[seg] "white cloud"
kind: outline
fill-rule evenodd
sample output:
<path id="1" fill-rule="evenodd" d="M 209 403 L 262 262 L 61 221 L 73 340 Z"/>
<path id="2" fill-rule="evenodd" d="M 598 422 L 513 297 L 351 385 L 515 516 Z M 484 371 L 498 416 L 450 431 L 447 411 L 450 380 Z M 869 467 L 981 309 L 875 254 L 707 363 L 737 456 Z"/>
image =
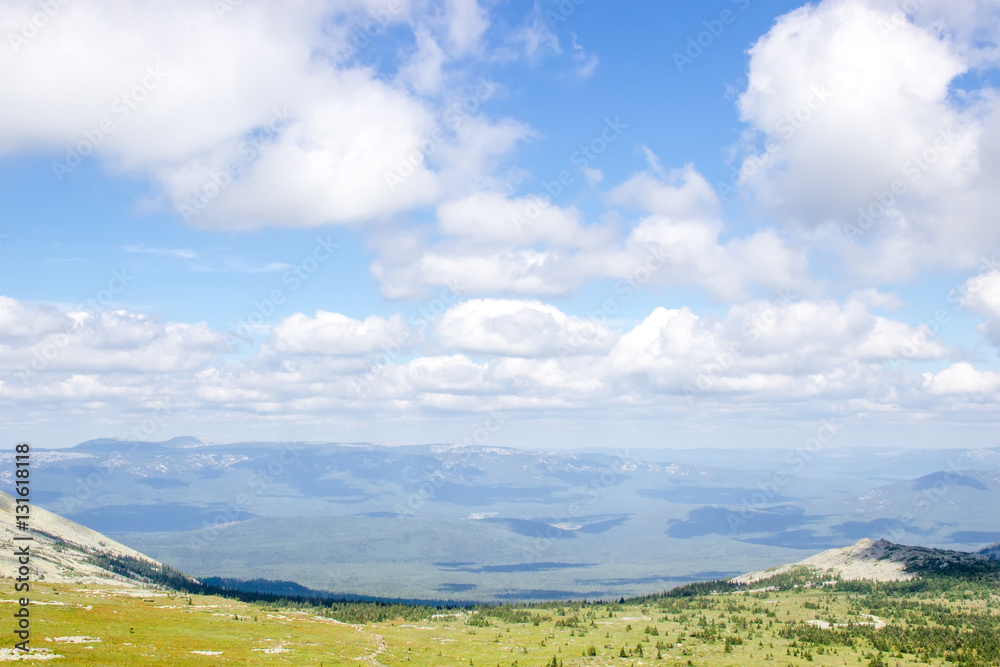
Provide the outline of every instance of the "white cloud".
<path id="1" fill-rule="evenodd" d="M 479 193 L 445 203 L 438 208 L 438 227 L 445 239 L 426 249 L 415 248 L 413 253 L 380 258 L 371 269 L 386 296 L 396 298 L 425 293 L 428 287 L 456 284 L 469 294 L 566 295 L 591 280 L 608 279 L 621 282 L 618 289 L 633 292 L 645 286 L 685 285 L 695 287 L 722 299 L 745 298 L 755 287 L 812 291 L 804 252 L 790 246 L 777 233 L 767 230 L 721 242 L 724 226 L 719 217 L 719 200 L 707 181 L 690 166 L 659 176 L 655 158 L 650 170 L 637 173 L 609 192 L 609 203 L 652 213 L 639 219 L 623 238 L 612 225 L 584 224 L 578 210 L 553 203 L 542 197 L 509 198 L 496 193 Z"/>
<path id="2" fill-rule="evenodd" d="M 19 302 L 3 296 L 0 300 L 0 365 L 8 374 L 8 380 L 17 383 L 40 378 L 42 373 L 162 373 L 189 372 L 215 360 L 230 349 L 224 335 L 201 323 L 160 322 L 150 316 L 125 310 L 90 312 L 62 311 L 54 307 Z M 5 320 L 11 315 L 16 316 L 17 324 Z"/>
<path id="3" fill-rule="evenodd" d="M 579 79 L 588 79 L 596 70 L 600 60 L 596 54 L 588 54 L 578 42 L 575 32 L 572 36 L 573 59 L 577 64 L 576 74 Z"/>
<path id="4" fill-rule="evenodd" d="M 970 364 L 966 362 L 959 362 L 935 374 L 929 373 L 925 374 L 925 388 L 931 395 L 990 395 L 995 400 L 1000 389 L 1000 373 L 992 371 L 978 371 Z"/>
<path id="5" fill-rule="evenodd" d="M 421 94 L 435 93 L 440 90 L 443 80 L 442 67 L 446 59 L 446 55 L 428 29 L 418 29 L 416 33 L 417 50 L 401 70 L 399 78 L 407 82 L 412 89 Z"/>
<path id="6" fill-rule="evenodd" d="M 273 330 L 266 347 L 268 353 L 300 355 L 306 354 L 313 355 L 348 356 L 366 354 L 394 347 L 408 349 L 420 342 L 419 334 L 409 328 L 400 315 L 395 315 L 385 318 L 370 316 L 363 321 L 352 319 L 341 314 L 320 310 L 312 317 L 299 313 L 286 317 Z"/>
<path id="7" fill-rule="evenodd" d="M 0 397 L 7 424 L 65 413 L 96 416 L 112 425 L 136 417 L 167 400 L 177 424 L 205 423 L 225 419 L 272 430 L 392 415 L 393 422 L 422 421 L 442 412 L 467 413 L 500 408 L 522 416 L 544 411 L 571 419 L 631 411 L 659 416 L 689 400 L 717 412 L 754 414 L 762 410 L 793 420 L 807 419 L 817 404 L 845 415 L 898 414 L 901 410 L 948 411 L 958 406 L 996 400 L 1000 374 L 959 363 L 932 376 L 889 366 L 906 343 L 916 345 L 910 358 L 943 359 L 950 353 L 938 340 L 900 322 L 870 313 L 864 302 L 871 294 L 837 303 L 832 301 L 746 302 L 719 316 L 696 313 L 689 308 L 655 308 L 641 323 L 617 329 L 534 300 L 476 299 L 460 302 L 430 320 L 430 327 L 410 328 L 400 315 L 353 319 L 337 313 L 294 314 L 275 326 L 258 355 L 230 360 L 224 335 L 200 323 L 163 322 L 129 311 L 72 314 L 53 307 L 2 299 L 0 305 Z M 25 377 L 18 371 L 31 365 L 36 356 L 44 361 Z"/>
<path id="8" fill-rule="evenodd" d="M 180 248 L 164 248 L 152 247 L 144 243 L 127 245 L 122 248 L 125 252 L 131 253 L 155 255 L 173 258 L 193 260 L 199 258 L 199 254 L 193 250 Z"/>
<path id="9" fill-rule="evenodd" d="M 657 308 L 645 321 L 623 336 L 610 355 L 617 372 L 646 375 L 653 386 L 679 393 L 694 388 L 703 392 L 777 392 L 775 398 L 791 399 L 801 390 L 810 395 L 844 391 L 865 393 L 884 379 L 883 362 L 902 359 L 941 359 L 948 350 L 931 336 L 903 323 L 871 314 L 860 301 L 850 299 L 843 304 L 830 301 L 778 300 L 771 302 L 754 301 L 731 307 L 726 316 L 718 321 L 697 316 L 687 308 L 675 309 Z"/>
<path id="10" fill-rule="evenodd" d="M 456 55 L 463 55 L 476 50 L 483 35 L 489 24 L 488 14 L 486 10 L 478 5 L 477 0 L 446 0 L 447 14 L 447 30 L 451 48 Z"/>
<path id="11" fill-rule="evenodd" d="M 648 169 L 634 174 L 624 182 L 612 189 L 608 195 L 608 201 L 613 204 L 636 207 L 652 214 L 677 218 L 688 218 L 716 214 L 720 205 L 718 195 L 708 182 L 689 164 L 668 173 L 663 170 L 657 157 L 647 148 L 643 146 L 649 165 Z"/>
<path id="12" fill-rule="evenodd" d="M 1000 270 L 994 269 L 974 277 L 965 282 L 960 291 L 960 303 L 962 307 L 976 313 L 988 317 L 987 322 L 981 325 L 980 329 L 994 345 L 1000 346 Z"/>
<path id="13" fill-rule="evenodd" d="M 606 327 L 590 320 L 567 315 L 554 306 L 536 301 L 478 299 L 463 302 L 448 310 L 434 325 L 434 331 L 442 348 L 482 354 L 523 357 L 556 356 L 598 352 L 609 349 L 618 336 Z"/>
<path id="14" fill-rule="evenodd" d="M 927 267 L 970 268 L 979 262 L 979 249 L 1000 243 L 1000 230 L 991 220 L 998 201 L 993 185 L 1000 174 L 997 103 L 990 89 L 966 95 L 952 95 L 952 83 L 971 66 L 969 51 L 946 25 L 909 22 L 889 3 L 870 3 L 859 0 L 827 0 L 787 13 L 751 48 L 747 90 L 738 98 L 741 117 L 751 125 L 746 141 L 758 146 L 742 164 L 748 187 L 765 206 L 787 223 L 809 230 L 815 243 L 841 254 L 850 271 L 872 280 L 905 280 Z"/>
<path id="15" fill-rule="evenodd" d="M 628 375 L 636 374 L 649 377 L 656 386 L 677 389 L 686 381 L 693 381 L 697 375 L 699 365 L 704 364 L 723 352 L 725 341 L 720 339 L 718 328 L 702 321 L 687 308 L 671 309 L 661 307 L 655 309 L 642 323 L 623 335 L 610 356 L 612 365 L 616 372 Z"/>
<path id="16" fill-rule="evenodd" d="M 547 52 L 561 54 L 562 50 L 558 37 L 552 30 L 545 18 L 541 7 L 536 4 L 524 25 L 513 31 L 509 39 L 513 42 L 519 44 L 525 56 L 531 59 L 537 58 Z"/>
<path id="17" fill-rule="evenodd" d="M 499 193 L 481 192 L 446 202 L 438 207 L 437 213 L 440 230 L 451 236 L 466 240 L 496 242 L 508 244 L 531 244 L 542 241 L 558 246 L 573 246 L 581 244 L 588 233 L 582 226 L 580 212 L 574 208 L 564 208 L 549 205 L 538 197 L 509 198 Z M 603 239 L 597 238 L 590 242 L 598 242 Z"/>
<path id="18" fill-rule="evenodd" d="M 70 323 L 65 314 L 52 307 L 47 307 L 29 303 L 24 303 L 6 296 L 0 296 L 0 343 L 6 345 L 22 342 L 34 343 L 42 339 L 45 335 L 55 333 L 66 327 Z"/>
<path id="19" fill-rule="evenodd" d="M 509 150 L 525 129 L 507 120 L 497 124 L 469 113 L 457 132 L 442 117 L 444 109 L 400 85 L 404 81 L 421 95 L 441 89 L 444 54 L 438 44 L 446 39 L 450 55 L 475 53 L 488 23 L 488 14 L 473 0 L 399 4 L 400 11 L 392 14 L 377 2 L 338 0 L 283 5 L 272 1 L 242 4 L 218 16 L 212 3 L 184 0 L 168 5 L 111 5 L 94 0 L 66 3 L 39 33 L 17 49 L 0 49 L 0 104 L 5 110 L 0 134 L 0 154 L 30 151 L 51 154 L 58 177 L 68 179 L 79 160 L 98 160 L 116 171 L 148 177 L 162 190 L 163 198 L 191 224 L 208 227 L 311 226 L 332 223 L 359 223 L 429 204 L 467 182 L 485 176 L 497 154 Z M 355 44 L 360 26 L 382 25 L 382 34 L 395 25 L 409 26 L 416 36 L 418 51 L 401 61 L 398 82 L 363 64 L 367 43 Z M 22 4 L 0 0 L 0 31 L 5 35 L 19 31 Z M 408 174 L 390 185 L 387 176 L 403 170 Z M 379 33 L 367 39 L 389 38 Z M 453 83 L 463 83 L 460 71 Z"/>

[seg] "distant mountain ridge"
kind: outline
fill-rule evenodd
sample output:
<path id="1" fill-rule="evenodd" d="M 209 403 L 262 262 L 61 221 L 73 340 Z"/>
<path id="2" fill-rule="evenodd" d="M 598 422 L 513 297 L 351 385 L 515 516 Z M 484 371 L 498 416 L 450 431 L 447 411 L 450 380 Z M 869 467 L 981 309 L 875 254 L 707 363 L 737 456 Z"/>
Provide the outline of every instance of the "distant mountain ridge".
<path id="1" fill-rule="evenodd" d="M 255 442 L 212 442 L 191 436 L 159 442 L 88 441 L 69 449 L 33 448 L 32 464 L 37 472 L 33 502 L 195 576 L 294 582 L 309 589 L 358 596 L 384 596 L 386 581 L 399 582 L 391 594 L 402 599 L 486 600 L 616 597 L 646 594 L 688 582 L 727 577 L 801 559 L 868 537 L 948 549 L 977 550 L 1000 542 L 994 507 L 1000 506 L 1000 449 L 924 450 L 826 448 L 811 455 L 785 450 L 526 450 L 491 446 L 416 445 L 392 446 L 371 443 Z M 0 489 L 13 488 L 9 466 L 0 465 Z"/>
<path id="2" fill-rule="evenodd" d="M 992 559 L 1000 560 L 1000 543 L 995 545 L 982 549 L 979 553 L 984 555 Z"/>
<path id="3" fill-rule="evenodd" d="M 220 577 L 206 577 L 199 581 L 90 529 L 40 508 L 33 508 L 30 515 L 32 543 L 32 580 L 45 582 L 109 585 L 128 588 L 165 588 L 188 593 L 215 594 L 249 600 L 288 599 L 307 600 L 312 599 L 348 601 L 442 605 L 455 604 L 456 600 L 403 598 L 385 596 L 361 596 L 311 589 L 293 581 Z M 924 575 L 950 574 L 958 576 L 986 574 L 993 577 L 1000 576 L 1000 544 L 975 552 L 967 552 L 896 544 L 883 539 L 873 541 L 865 537 L 853 545 L 823 551 L 798 562 L 749 573 L 728 579 L 729 584 L 740 586 L 764 585 L 784 575 L 808 576 L 810 585 L 831 581 L 908 581 Z M 13 554 L 13 536 L 25 534 L 16 527 L 14 498 L 0 491 L 0 561 L 5 572 L 17 571 Z M 714 583 L 707 581 L 680 587 L 689 589 L 711 588 Z M 461 571 L 463 563 L 443 564 Z M 544 563 L 552 568 L 566 564 Z M 779 583 L 783 587 L 790 587 L 787 581 Z"/>

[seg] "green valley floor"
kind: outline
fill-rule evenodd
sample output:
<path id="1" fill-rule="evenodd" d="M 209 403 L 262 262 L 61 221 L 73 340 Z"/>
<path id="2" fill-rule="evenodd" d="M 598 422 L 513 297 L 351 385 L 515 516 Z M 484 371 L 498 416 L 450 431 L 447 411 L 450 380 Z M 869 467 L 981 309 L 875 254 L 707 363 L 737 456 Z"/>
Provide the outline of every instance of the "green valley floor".
<path id="1" fill-rule="evenodd" d="M 453 609 L 355 604 L 310 607 L 300 603 L 247 603 L 227 598 L 160 590 L 122 589 L 109 586 L 33 583 L 31 594 L 31 653 L 23 655 L 13 649 L 12 633 L 0 651 L 0 661 L 41 660 L 50 665 L 334 665 L 481 666 L 612 665 L 899 665 L 998 665 L 1000 594 L 994 581 L 945 578 L 893 583 L 849 582 L 815 587 L 791 574 L 772 584 L 788 590 L 713 590 L 713 584 L 695 585 L 664 595 L 611 603 L 558 603 Z M 12 580 L 6 580 L 0 604 L 10 610 L 2 615 L 13 631 L 11 612 L 16 606 Z"/>

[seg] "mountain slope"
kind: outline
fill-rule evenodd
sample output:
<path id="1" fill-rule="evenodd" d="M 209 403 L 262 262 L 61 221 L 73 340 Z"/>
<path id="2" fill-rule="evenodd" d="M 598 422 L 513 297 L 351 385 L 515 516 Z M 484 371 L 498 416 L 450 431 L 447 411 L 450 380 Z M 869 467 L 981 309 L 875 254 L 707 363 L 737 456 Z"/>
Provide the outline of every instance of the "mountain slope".
<path id="1" fill-rule="evenodd" d="M 913 479 L 877 487 L 845 502 L 844 510 L 854 515 L 856 521 L 873 522 L 879 519 L 889 519 L 898 522 L 898 517 L 913 516 L 915 522 L 926 528 L 936 525 L 942 527 L 954 524 L 956 517 L 961 517 L 962 529 L 952 534 L 951 542 L 979 546 L 996 541 L 995 507 L 1000 506 L 1000 470 L 968 470 L 958 471 L 939 471 Z"/>
<path id="2" fill-rule="evenodd" d="M 160 563 L 95 531 L 32 504 L 28 521 L 31 528 L 28 534 L 34 539 L 29 544 L 31 580 L 55 583 L 96 583 L 130 587 L 142 587 L 146 584 L 116 574 L 89 562 L 94 555 L 103 554 L 136 559 L 159 568 Z M 0 491 L 0 570 L 5 574 L 16 572 L 19 564 L 14 553 L 16 536 L 24 536 L 25 532 L 16 527 L 14 497 Z"/>
<path id="3" fill-rule="evenodd" d="M 992 559 L 1000 560 L 1000 544 L 997 544 L 986 548 L 978 552 Z"/>
<path id="4" fill-rule="evenodd" d="M 881 539 L 875 542 L 865 537 L 852 546 L 828 550 L 798 562 L 759 572 L 748 573 L 732 579 L 732 583 L 749 584 L 767 580 L 800 568 L 805 568 L 817 574 L 830 577 L 838 576 L 843 580 L 903 581 L 912 580 L 923 573 L 928 573 L 991 566 L 990 560 L 985 554 L 900 545 Z"/>

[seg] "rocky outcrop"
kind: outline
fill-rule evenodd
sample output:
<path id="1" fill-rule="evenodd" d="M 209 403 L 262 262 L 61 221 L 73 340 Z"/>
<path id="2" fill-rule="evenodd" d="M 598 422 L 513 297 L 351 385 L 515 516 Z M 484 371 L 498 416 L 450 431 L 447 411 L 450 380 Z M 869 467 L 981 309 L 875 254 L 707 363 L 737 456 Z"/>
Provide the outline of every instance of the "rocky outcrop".
<path id="1" fill-rule="evenodd" d="M 748 573 L 732 579 L 733 583 L 748 584 L 763 581 L 799 568 L 806 568 L 820 575 L 848 580 L 901 581 L 913 579 L 921 573 L 943 571 L 949 568 L 985 563 L 988 559 L 987 555 L 895 544 L 883 539 L 874 541 L 864 537 L 853 545 L 822 552 L 799 562 L 760 572 Z"/>
<path id="2" fill-rule="evenodd" d="M 19 564 L 14 553 L 15 546 L 29 545 L 31 580 L 59 583 L 93 583 L 130 587 L 146 586 L 145 584 L 119 575 L 88 562 L 92 556 L 99 554 L 131 557 L 159 566 L 158 562 L 95 531 L 31 504 L 27 522 L 30 529 L 26 532 L 16 526 L 14 497 L 0 491 L 0 574 L 9 577 L 18 571 Z M 31 542 L 15 542 L 14 536 L 32 536 Z"/>

